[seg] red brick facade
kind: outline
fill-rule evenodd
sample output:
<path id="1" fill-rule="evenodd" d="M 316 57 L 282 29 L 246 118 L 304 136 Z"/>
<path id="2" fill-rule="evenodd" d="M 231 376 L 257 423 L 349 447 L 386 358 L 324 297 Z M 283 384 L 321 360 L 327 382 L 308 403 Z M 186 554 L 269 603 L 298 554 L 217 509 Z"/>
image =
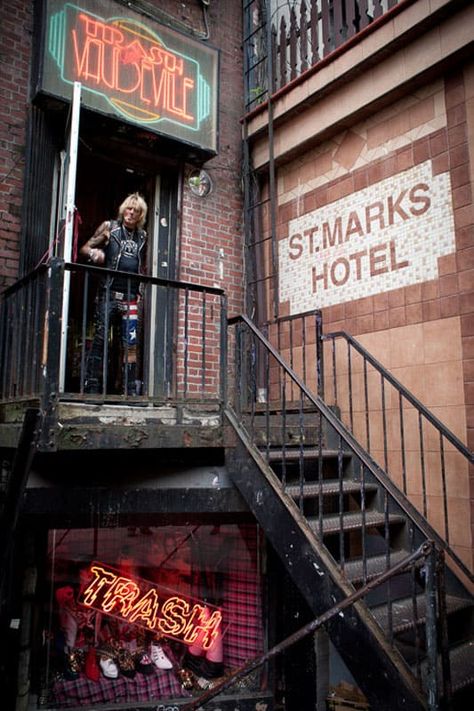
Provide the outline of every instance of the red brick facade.
<path id="1" fill-rule="evenodd" d="M 225 288 L 228 293 L 230 312 L 236 313 L 242 310 L 243 277 L 242 270 L 242 202 L 239 176 L 240 156 L 240 118 L 242 111 L 241 9 L 237 2 L 212 3 L 208 9 L 209 29 L 208 39 L 202 3 L 197 0 L 177 4 L 170 0 L 166 2 L 155 2 L 158 20 L 220 49 L 219 114 L 219 154 L 205 165 L 213 180 L 213 191 L 206 199 L 195 198 L 184 181 L 191 167 L 185 166 L 178 239 L 179 279 Z M 18 275 L 26 132 L 32 39 L 33 3 L 29 0 L 21 0 L 13 5 L 2 4 L 0 11 L 1 33 L 1 77 L 0 136 L 2 228 L 0 232 L 0 285 L 6 286 L 12 283 Z"/>
<path id="2" fill-rule="evenodd" d="M 32 3 L 28 0 L 21 0 L 13 4 L 1 3 L 0 9 L 0 191 L 1 228 L 0 233 L 0 287 L 5 287 L 12 283 L 18 275 L 22 198 L 23 190 L 27 108 L 29 96 L 29 84 L 33 21 Z"/>

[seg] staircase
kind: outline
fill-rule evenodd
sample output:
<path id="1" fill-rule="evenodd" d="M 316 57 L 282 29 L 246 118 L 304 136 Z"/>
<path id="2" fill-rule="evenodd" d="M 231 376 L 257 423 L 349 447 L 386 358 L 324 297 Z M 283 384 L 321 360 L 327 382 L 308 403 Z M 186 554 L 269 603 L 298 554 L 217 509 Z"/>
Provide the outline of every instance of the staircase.
<path id="1" fill-rule="evenodd" d="M 375 711 L 403 709 L 449 709 L 463 711 L 469 707 L 474 687 L 474 645 L 472 577 L 450 549 L 342 424 L 335 411 L 310 392 L 251 322 L 244 317 L 235 321 L 235 367 L 240 389 L 226 415 L 238 442 L 229 459 L 230 474 L 316 617 L 401 561 L 426 541 L 434 541 L 433 554 L 368 592 L 364 599 L 327 626 L 332 641 Z M 257 404 L 257 394 L 263 390 L 268 402 Z"/>

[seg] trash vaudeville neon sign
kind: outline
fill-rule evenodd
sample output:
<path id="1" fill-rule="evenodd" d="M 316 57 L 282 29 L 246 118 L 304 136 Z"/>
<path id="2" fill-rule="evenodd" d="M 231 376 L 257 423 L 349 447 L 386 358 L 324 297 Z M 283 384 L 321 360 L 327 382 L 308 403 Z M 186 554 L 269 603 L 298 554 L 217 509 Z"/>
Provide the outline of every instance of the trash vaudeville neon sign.
<path id="1" fill-rule="evenodd" d="M 40 89 L 70 100 L 72 84 L 76 81 L 82 84 L 82 103 L 87 107 L 114 115 L 152 131 L 162 133 L 210 150 L 216 151 L 216 129 L 217 51 L 108 0 L 80 0 L 80 6 L 60 0 L 47 0 L 47 30 L 43 56 L 43 69 Z"/>
<path id="2" fill-rule="evenodd" d="M 87 581 L 86 586 L 79 595 L 78 602 L 83 605 L 132 624 L 191 645 L 198 638 L 204 649 L 209 650 L 221 631 L 222 615 L 220 609 L 206 603 L 189 598 L 167 588 L 136 577 L 132 578 L 122 575 L 119 571 L 104 564 L 93 562 L 87 572 Z"/>

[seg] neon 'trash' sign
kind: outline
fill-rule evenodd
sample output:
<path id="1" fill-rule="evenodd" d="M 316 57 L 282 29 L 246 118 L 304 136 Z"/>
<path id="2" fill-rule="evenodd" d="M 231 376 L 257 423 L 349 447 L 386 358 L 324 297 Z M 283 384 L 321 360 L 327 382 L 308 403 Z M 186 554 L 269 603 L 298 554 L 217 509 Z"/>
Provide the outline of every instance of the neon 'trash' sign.
<path id="1" fill-rule="evenodd" d="M 187 598 L 171 590 L 138 578 L 132 578 L 122 575 L 119 571 L 100 563 L 95 563 L 90 566 L 87 585 L 79 596 L 79 603 L 100 612 L 157 633 L 191 644 L 198 638 L 204 650 L 210 649 L 219 634 L 223 616 L 219 609 L 205 603 Z"/>
<path id="2" fill-rule="evenodd" d="M 216 137 L 216 87 L 217 55 L 216 51 L 121 7 L 120 16 L 116 16 L 117 6 L 106 0 L 82 0 L 81 6 L 59 0 L 47 0 L 47 30 L 43 56 L 43 69 L 41 87 L 44 91 L 67 98 L 71 97 L 71 85 L 77 81 L 82 84 L 82 102 L 91 108 L 116 115 L 132 123 L 208 148 L 215 149 Z"/>

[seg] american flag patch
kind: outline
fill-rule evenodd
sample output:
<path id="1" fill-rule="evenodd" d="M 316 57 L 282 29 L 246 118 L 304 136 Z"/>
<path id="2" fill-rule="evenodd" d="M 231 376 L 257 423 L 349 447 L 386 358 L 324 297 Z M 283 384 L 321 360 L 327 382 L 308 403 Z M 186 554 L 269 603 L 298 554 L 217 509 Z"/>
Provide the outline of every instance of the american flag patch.
<path id="1" fill-rule="evenodd" d="M 138 309 L 137 301 L 123 302 L 122 327 L 122 332 L 123 340 L 130 346 L 136 345 L 137 337 L 137 331 Z"/>

